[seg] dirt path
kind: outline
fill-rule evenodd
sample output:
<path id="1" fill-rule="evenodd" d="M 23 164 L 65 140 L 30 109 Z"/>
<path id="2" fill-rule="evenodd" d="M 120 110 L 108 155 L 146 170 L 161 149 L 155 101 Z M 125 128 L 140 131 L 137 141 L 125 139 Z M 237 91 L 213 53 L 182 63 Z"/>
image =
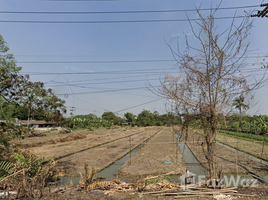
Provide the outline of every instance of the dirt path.
<path id="1" fill-rule="evenodd" d="M 88 163 L 89 167 L 96 167 L 99 172 L 110 165 L 117 160 L 122 157 L 129 152 L 130 148 L 133 149 L 147 139 L 162 129 L 156 128 L 151 128 L 146 130 L 145 130 L 138 133 L 129 137 L 126 137 L 97 147 L 60 159 L 60 163 L 63 167 L 64 173 L 70 175 L 78 175 L 79 173 L 84 171 L 84 163 Z"/>
<path id="2" fill-rule="evenodd" d="M 166 127 L 149 141 L 144 147 L 131 158 L 131 165 L 130 161 L 126 162 L 119 170 L 119 175 L 154 175 L 167 173 L 172 171 L 176 171 L 180 172 L 186 168 L 184 160 L 179 147 L 176 143 L 176 138 L 172 131 L 171 127 Z"/>
<path id="3" fill-rule="evenodd" d="M 229 149 L 221 145 L 217 144 L 216 143 L 215 151 L 215 155 L 216 169 L 217 173 L 220 169 L 222 169 L 222 173 L 226 175 L 233 174 L 246 175 L 250 173 L 248 172 L 251 172 L 258 175 L 268 174 L 268 168 L 267 166 L 262 164 L 235 151 Z M 200 163 L 207 169 L 208 169 L 207 161 L 203 152 L 201 145 L 202 141 L 205 145 L 205 141 L 203 136 L 195 133 L 192 130 L 188 131 L 188 138 L 186 142 L 188 146 L 191 150 Z"/>

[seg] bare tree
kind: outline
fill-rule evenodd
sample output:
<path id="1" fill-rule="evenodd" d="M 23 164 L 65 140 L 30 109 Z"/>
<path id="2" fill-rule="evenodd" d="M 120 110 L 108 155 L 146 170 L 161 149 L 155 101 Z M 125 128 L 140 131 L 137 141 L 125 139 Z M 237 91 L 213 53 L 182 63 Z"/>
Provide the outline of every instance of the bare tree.
<path id="1" fill-rule="evenodd" d="M 160 80 L 161 86 L 157 87 L 149 86 L 150 90 L 158 95 L 174 101 L 183 106 L 184 110 L 194 111 L 195 116 L 199 116 L 204 133 L 205 141 L 203 148 L 204 153 L 208 162 L 209 173 L 211 178 L 215 178 L 214 158 L 215 140 L 217 131 L 218 117 L 220 113 L 223 113 L 232 107 L 233 100 L 236 96 L 245 94 L 257 88 L 261 85 L 261 80 L 252 79 L 248 76 L 243 75 L 242 70 L 245 63 L 245 54 L 249 44 L 244 45 L 244 42 L 252 25 L 248 17 L 242 18 L 237 26 L 233 17 L 231 24 L 225 30 L 218 32 L 214 21 L 214 17 L 216 10 L 211 10 L 209 16 L 204 16 L 199 9 L 196 9 L 199 16 L 199 21 L 194 24 L 189 20 L 189 23 L 194 37 L 193 42 L 190 42 L 188 36 L 184 34 L 185 49 L 181 51 L 181 44 L 179 39 L 177 43 L 177 51 L 168 44 L 175 59 L 176 59 L 179 71 L 178 75 L 166 74 L 164 78 Z"/>

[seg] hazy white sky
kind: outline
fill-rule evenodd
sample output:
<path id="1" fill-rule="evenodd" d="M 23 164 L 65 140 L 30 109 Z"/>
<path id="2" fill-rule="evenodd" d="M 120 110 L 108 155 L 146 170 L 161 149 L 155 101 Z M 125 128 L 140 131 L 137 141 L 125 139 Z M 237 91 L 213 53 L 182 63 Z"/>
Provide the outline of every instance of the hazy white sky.
<path id="1" fill-rule="evenodd" d="M 187 33 L 191 39 L 191 33 L 188 21 L 169 21 L 186 19 L 186 12 L 190 19 L 194 19 L 198 16 L 193 11 L 173 12 L 134 12 L 108 13 L 122 11 L 153 11 L 194 9 L 195 5 L 202 8 L 215 7 L 221 1 L 175 0 L 166 0 L 100 1 L 85 0 L 81 1 L 67 1 L 1 0 L 0 5 L 0 16 L 1 34 L 7 42 L 19 65 L 23 67 L 22 73 L 30 74 L 31 80 L 45 82 L 47 87 L 51 87 L 57 95 L 66 101 L 69 116 L 70 107 L 75 107 L 75 114 L 86 114 L 95 112 L 99 116 L 106 111 L 118 112 L 119 117 L 126 112 L 137 114 L 144 109 L 165 113 L 165 100 L 159 98 L 146 89 L 145 83 L 149 81 L 152 85 L 159 85 L 159 78 L 166 73 L 173 73 L 177 71 L 174 60 L 166 43 L 172 40 L 183 33 Z M 257 75 L 261 75 L 264 71 L 259 68 L 262 63 L 267 65 L 267 60 L 263 60 L 263 56 L 268 55 L 267 49 L 268 43 L 267 35 L 268 29 L 268 18 L 254 18 L 253 27 L 247 40 L 250 44 L 247 63 L 249 68 Z M 257 5 L 267 2 L 260 0 L 253 1 L 249 0 L 223 0 L 220 7 L 225 9 L 219 10 L 216 17 L 221 17 L 241 16 L 253 10 L 262 10 Z M 268 107 L 266 102 L 268 98 L 267 86 L 256 92 L 254 101 L 259 103 L 248 112 L 253 114 L 258 110 L 258 114 L 268 114 Z M 216 19 L 216 24 L 220 29 L 227 27 L 231 19 Z M 4 11 L 10 11 L 33 12 L 37 13 L 4 13 Z M 73 12 L 73 13 L 60 14 L 56 12 Z M 82 13 L 80 12 L 99 12 L 97 13 Z M 54 12 L 56 13 L 39 13 L 44 12 Z M 50 23 L 54 20 L 58 23 Z M 243 8 L 232 9 L 235 7 Z"/>

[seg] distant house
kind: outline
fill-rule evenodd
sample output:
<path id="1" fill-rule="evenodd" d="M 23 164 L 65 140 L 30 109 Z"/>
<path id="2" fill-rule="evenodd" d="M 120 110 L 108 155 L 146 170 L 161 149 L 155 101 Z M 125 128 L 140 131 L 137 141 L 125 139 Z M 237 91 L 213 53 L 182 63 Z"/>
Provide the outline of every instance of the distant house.
<path id="1" fill-rule="evenodd" d="M 42 128 L 49 127 L 53 127 L 55 126 L 55 122 L 49 122 L 42 120 L 21 120 L 21 125 L 28 125 L 35 128 Z"/>

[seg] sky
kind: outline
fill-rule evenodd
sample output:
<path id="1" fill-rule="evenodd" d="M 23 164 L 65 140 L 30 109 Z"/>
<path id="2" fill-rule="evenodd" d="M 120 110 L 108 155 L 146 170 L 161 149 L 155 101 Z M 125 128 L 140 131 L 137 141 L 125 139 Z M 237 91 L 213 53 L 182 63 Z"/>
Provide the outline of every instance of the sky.
<path id="1" fill-rule="evenodd" d="M 105 1 L 95 0 L 83 0 L 79 1 L 65 0 L 0 0 L 0 33 L 4 38 L 17 61 L 18 66 L 22 66 L 21 74 L 29 74 L 32 81 L 43 81 L 47 88 L 52 88 L 55 94 L 66 101 L 67 111 L 67 117 L 73 108 L 75 115 L 94 113 L 100 117 L 103 112 L 110 111 L 121 117 L 127 112 L 138 114 L 144 109 L 152 111 L 157 111 L 162 114 L 170 110 L 165 99 L 159 97 L 148 90 L 148 84 L 158 86 L 165 73 L 177 74 L 178 70 L 176 63 L 167 44 L 175 45 L 178 38 L 185 34 L 191 39 L 192 35 L 187 16 L 191 19 L 197 19 L 197 14 L 194 10 L 196 6 L 203 9 L 214 7 L 220 4 L 220 9 L 217 13 L 215 22 L 219 29 L 227 28 L 232 19 L 224 17 L 243 16 L 247 13 L 263 9 L 257 5 L 268 2 L 261 0 L 238 0 L 234 1 L 228 0 L 208 0 L 204 1 L 196 0 L 109 0 Z M 268 42 L 268 18 L 253 18 L 253 26 L 246 42 L 250 43 L 247 56 L 247 65 L 258 78 L 265 72 L 259 67 L 267 62 L 264 57 L 268 55 Z M 268 98 L 267 85 L 254 93 L 254 100 L 250 103 L 254 106 L 246 113 L 251 114 L 268 114 L 268 106 L 266 102 Z M 203 10 L 202 13 L 206 14 L 209 11 Z"/>

